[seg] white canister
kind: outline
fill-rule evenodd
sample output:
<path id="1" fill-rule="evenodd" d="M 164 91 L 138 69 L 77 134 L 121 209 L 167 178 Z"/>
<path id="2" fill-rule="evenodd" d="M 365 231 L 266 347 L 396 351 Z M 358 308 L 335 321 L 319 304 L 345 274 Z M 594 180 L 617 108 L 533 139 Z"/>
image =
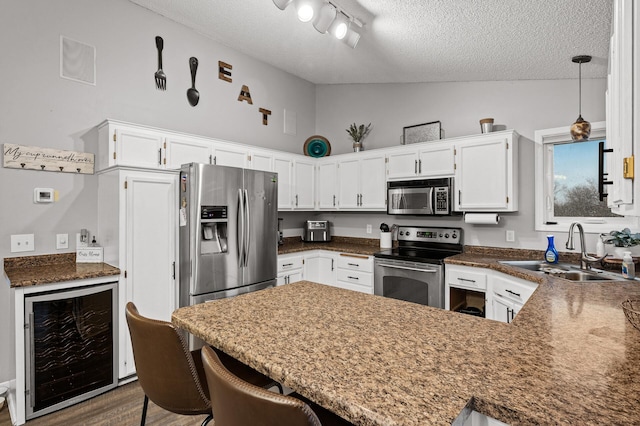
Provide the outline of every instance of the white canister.
<path id="1" fill-rule="evenodd" d="M 380 248 L 392 248 L 392 232 L 381 232 L 380 235 Z"/>

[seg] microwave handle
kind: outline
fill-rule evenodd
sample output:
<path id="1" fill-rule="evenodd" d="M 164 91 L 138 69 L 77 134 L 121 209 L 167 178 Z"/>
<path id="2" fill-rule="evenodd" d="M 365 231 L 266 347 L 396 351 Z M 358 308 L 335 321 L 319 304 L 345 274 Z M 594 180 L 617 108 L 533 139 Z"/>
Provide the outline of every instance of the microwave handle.
<path id="1" fill-rule="evenodd" d="M 428 188 L 429 192 L 428 198 L 430 201 L 429 210 L 428 214 L 434 214 L 436 213 L 435 208 L 436 210 L 436 199 L 435 201 L 436 194 L 435 187 L 430 187 Z"/>

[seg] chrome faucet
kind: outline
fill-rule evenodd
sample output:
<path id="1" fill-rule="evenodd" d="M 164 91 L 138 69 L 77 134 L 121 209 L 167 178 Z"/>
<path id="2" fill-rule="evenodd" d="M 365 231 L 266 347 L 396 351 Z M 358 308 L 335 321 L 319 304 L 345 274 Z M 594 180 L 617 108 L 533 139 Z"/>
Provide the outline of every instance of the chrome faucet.
<path id="1" fill-rule="evenodd" d="M 584 233 L 583 227 L 579 222 L 574 222 L 570 224 L 568 239 L 566 243 L 566 248 L 569 250 L 574 250 L 573 238 L 574 234 L 574 227 L 577 225 L 579 233 L 581 249 L 581 259 L 580 268 L 584 270 L 591 269 L 591 264 L 599 262 L 603 260 L 607 255 L 607 254 L 599 258 L 591 256 L 587 254 Z"/>

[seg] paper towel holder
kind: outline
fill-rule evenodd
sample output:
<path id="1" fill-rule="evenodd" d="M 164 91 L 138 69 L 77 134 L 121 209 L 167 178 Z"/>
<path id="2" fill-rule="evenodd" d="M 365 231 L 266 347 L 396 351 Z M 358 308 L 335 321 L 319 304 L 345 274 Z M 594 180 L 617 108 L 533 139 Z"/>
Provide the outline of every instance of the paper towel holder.
<path id="1" fill-rule="evenodd" d="M 500 221 L 501 217 L 496 213 L 465 213 L 464 218 L 464 222 L 469 224 L 478 225 L 497 225 Z"/>

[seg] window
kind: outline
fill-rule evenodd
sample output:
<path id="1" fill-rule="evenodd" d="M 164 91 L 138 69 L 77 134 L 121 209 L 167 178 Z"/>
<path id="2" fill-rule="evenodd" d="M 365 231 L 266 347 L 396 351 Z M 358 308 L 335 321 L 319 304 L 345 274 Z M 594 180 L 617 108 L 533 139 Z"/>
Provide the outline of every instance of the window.
<path id="1" fill-rule="evenodd" d="M 555 231 L 566 231 L 571 223 L 576 221 L 582 223 L 586 232 L 598 233 L 610 231 L 614 229 L 637 225 L 637 219 L 625 218 L 612 213 L 607 206 L 606 199 L 600 202 L 598 190 L 598 171 L 599 163 L 598 148 L 599 142 L 605 140 L 605 122 L 592 123 L 591 140 L 575 142 L 571 140 L 569 127 L 541 130 L 535 132 L 535 189 L 536 195 L 535 202 L 536 230 Z"/>

